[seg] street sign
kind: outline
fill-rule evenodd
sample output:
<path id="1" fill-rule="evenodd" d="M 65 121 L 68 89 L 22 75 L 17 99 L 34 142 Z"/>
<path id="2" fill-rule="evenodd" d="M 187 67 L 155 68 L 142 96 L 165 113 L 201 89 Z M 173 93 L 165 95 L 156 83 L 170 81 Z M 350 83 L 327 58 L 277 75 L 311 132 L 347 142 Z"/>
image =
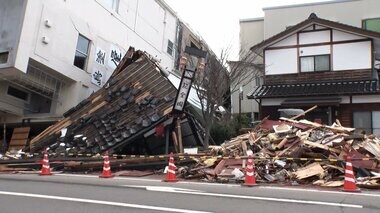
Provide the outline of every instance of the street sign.
<path id="1" fill-rule="evenodd" d="M 193 80 L 194 80 L 195 72 L 194 70 L 186 69 L 185 69 L 183 73 L 176 97 L 174 104 L 173 114 L 180 114 L 183 112 L 188 96 L 189 95 Z"/>

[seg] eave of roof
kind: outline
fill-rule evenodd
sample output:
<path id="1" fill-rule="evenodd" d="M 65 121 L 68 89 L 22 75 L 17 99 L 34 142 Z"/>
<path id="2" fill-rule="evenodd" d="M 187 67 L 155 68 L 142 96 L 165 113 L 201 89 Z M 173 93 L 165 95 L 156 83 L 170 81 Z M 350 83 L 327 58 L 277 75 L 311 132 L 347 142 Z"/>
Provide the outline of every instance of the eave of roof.
<path id="1" fill-rule="evenodd" d="M 270 85 L 265 85 L 255 88 L 250 95 L 246 96 L 250 99 L 271 98 L 293 97 L 314 96 L 321 96 L 328 95 L 326 96 L 337 95 L 366 94 L 380 94 L 379 81 L 375 80 L 362 80 L 358 81 L 335 81 L 327 82 L 305 83 L 292 84 Z"/>

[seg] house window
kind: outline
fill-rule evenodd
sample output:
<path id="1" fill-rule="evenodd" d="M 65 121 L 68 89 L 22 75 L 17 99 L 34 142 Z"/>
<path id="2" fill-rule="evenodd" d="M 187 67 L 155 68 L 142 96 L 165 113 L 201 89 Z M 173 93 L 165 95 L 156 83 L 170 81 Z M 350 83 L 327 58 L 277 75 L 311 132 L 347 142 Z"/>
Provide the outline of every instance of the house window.
<path id="1" fill-rule="evenodd" d="M 258 75 L 256 76 L 255 77 L 255 85 L 252 86 L 260 86 L 264 83 L 262 83 L 263 81 L 263 77 Z"/>
<path id="2" fill-rule="evenodd" d="M 0 53 L 0 64 L 6 64 L 8 60 L 9 52 L 4 52 Z"/>
<path id="3" fill-rule="evenodd" d="M 301 72 L 306 72 L 325 71 L 330 71 L 330 55 L 317 55 L 315 56 L 310 56 L 300 57 L 300 64 Z"/>
<path id="4" fill-rule="evenodd" d="M 28 93 L 24 91 L 11 86 L 8 86 L 7 94 L 11 96 L 19 99 L 24 101 L 28 101 L 29 99 L 29 93 Z"/>
<path id="5" fill-rule="evenodd" d="M 102 5 L 108 9 L 112 10 L 116 12 L 118 12 L 119 6 L 119 1 L 121 0 L 99 0 L 99 1 Z"/>
<path id="6" fill-rule="evenodd" d="M 380 32 L 380 18 L 375 18 L 371 19 L 366 19 L 362 21 L 362 28 L 368 30 L 378 32 Z"/>
<path id="7" fill-rule="evenodd" d="M 79 68 L 84 70 L 85 68 L 88 57 L 88 53 L 90 40 L 79 34 L 76 50 L 74 62 L 74 65 Z"/>
<path id="8" fill-rule="evenodd" d="M 167 53 L 170 55 L 174 54 L 173 53 L 173 45 L 174 45 L 172 41 L 168 40 Z"/>
<path id="9" fill-rule="evenodd" d="M 362 112 L 353 112 L 353 119 L 354 129 L 355 127 L 357 131 L 362 131 L 362 130 L 366 132 L 366 134 L 371 134 L 380 135 L 380 111 L 364 111 Z"/>

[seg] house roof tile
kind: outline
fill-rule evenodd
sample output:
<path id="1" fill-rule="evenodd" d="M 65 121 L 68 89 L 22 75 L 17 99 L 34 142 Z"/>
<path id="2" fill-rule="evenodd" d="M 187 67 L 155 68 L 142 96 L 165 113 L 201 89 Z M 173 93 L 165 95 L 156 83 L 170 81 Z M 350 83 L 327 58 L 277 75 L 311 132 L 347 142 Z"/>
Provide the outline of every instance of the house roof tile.
<path id="1" fill-rule="evenodd" d="M 250 99 L 272 98 L 289 97 L 314 96 L 346 95 L 361 94 L 373 94 L 380 93 L 380 88 L 378 80 L 363 80 L 361 81 L 337 81 L 314 83 L 286 84 L 276 85 L 265 85 L 255 88 L 253 92 L 247 97 Z"/>

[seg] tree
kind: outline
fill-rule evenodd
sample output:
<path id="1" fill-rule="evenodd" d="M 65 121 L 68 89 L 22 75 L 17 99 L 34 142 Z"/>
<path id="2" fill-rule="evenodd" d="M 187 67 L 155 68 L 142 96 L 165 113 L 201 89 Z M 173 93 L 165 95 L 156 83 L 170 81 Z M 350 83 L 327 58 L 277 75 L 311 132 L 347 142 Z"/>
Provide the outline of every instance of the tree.
<path id="1" fill-rule="evenodd" d="M 202 111 L 202 121 L 205 129 L 204 144 L 205 149 L 209 147 L 210 130 L 215 120 L 215 115 L 219 108 L 225 104 L 230 98 L 230 94 L 238 90 L 240 86 L 246 82 L 250 82 L 257 76 L 263 73 L 263 66 L 257 63 L 261 57 L 261 55 L 251 52 L 245 52 L 241 51 L 239 54 L 240 61 L 228 61 L 229 51 L 223 50 L 218 59 L 215 54 L 209 54 L 204 61 L 204 69 L 202 63 L 197 62 L 202 65 L 198 67 L 193 85 L 196 90 L 199 99 L 201 103 Z"/>

